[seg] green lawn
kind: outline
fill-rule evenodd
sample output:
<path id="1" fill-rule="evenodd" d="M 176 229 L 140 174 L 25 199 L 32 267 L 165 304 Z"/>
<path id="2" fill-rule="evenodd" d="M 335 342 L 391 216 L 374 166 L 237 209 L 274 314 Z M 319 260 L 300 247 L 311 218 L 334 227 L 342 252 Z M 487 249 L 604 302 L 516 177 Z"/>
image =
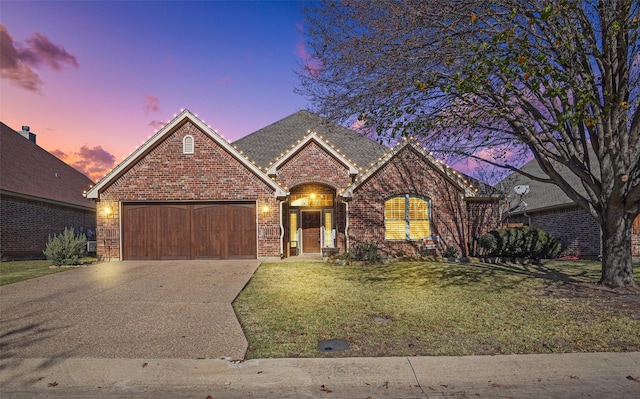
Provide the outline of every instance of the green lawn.
<path id="1" fill-rule="evenodd" d="M 51 262 L 47 260 L 34 260 L 30 261 L 16 261 L 0 262 L 0 286 L 14 283 L 25 280 L 65 271 L 70 270 L 70 267 L 50 267 Z M 92 263 L 97 260 L 94 258 L 83 258 L 82 263 Z"/>
<path id="2" fill-rule="evenodd" d="M 452 355 L 611 351 L 640 351 L 640 299 L 636 291 L 621 295 L 591 284 L 598 280 L 600 264 L 596 262 L 554 262 L 539 266 L 525 266 L 417 262 L 372 266 L 340 266 L 322 263 L 264 263 L 233 304 L 249 342 L 248 358 L 283 357 Z M 329 354 L 317 351 L 318 340 L 344 338 L 350 345 L 349 351 Z"/>

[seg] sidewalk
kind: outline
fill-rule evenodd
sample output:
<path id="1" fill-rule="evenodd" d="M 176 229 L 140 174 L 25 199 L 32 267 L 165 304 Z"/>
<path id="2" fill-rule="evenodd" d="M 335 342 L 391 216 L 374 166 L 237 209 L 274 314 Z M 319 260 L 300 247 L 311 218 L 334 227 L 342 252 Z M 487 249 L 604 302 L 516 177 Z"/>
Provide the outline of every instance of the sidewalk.
<path id="1" fill-rule="evenodd" d="M 12 358 L 0 360 L 0 398 L 93 398 L 98 397 L 121 398 L 214 398 L 396 398 L 400 399 L 423 398 L 640 398 L 640 352 L 627 353 L 587 353 L 563 354 L 450 357 L 347 358 L 299 359 L 264 359 L 236 362 L 219 359 L 193 360 L 171 359 L 96 359 L 88 358 L 48 359 L 26 359 Z"/>

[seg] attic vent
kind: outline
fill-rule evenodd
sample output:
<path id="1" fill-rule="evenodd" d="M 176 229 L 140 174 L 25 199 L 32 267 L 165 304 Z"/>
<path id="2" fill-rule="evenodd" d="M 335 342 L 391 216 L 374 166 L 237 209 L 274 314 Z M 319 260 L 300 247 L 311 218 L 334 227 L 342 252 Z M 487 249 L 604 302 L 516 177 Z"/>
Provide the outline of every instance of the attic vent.
<path id="1" fill-rule="evenodd" d="M 186 135 L 183 139 L 183 153 L 186 154 L 194 154 L 194 141 L 193 136 L 189 135 Z"/>

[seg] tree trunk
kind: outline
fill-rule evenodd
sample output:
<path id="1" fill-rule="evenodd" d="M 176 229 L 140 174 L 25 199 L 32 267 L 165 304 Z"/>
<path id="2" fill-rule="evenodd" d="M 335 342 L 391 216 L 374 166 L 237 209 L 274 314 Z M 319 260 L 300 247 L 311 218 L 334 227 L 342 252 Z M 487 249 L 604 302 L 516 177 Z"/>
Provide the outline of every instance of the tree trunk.
<path id="1" fill-rule="evenodd" d="M 608 212 L 607 216 L 602 226 L 602 274 L 599 283 L 614 288 L 628 286 L 635 286 L 631 252 L 631 238 L 632 218 L 622 209 L 615 212 Z"/>

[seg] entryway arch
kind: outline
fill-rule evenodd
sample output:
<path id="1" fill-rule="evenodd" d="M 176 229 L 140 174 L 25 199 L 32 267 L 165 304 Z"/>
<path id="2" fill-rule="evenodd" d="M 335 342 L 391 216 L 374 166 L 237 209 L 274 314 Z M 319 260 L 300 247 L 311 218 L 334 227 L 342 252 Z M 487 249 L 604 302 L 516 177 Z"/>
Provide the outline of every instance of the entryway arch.
<path id="1" fill-rule="evenodd" d="M 336 188 L 320 183 L 304 183 L 291 188 L 288 203 L 286 244 L 288 256 L 307 255 L 311 254 L 316 255 L 323 253 L 323 250 L 336 248 L 336 223 L 335 218 L 337 206 L 336 197 Z"/>

